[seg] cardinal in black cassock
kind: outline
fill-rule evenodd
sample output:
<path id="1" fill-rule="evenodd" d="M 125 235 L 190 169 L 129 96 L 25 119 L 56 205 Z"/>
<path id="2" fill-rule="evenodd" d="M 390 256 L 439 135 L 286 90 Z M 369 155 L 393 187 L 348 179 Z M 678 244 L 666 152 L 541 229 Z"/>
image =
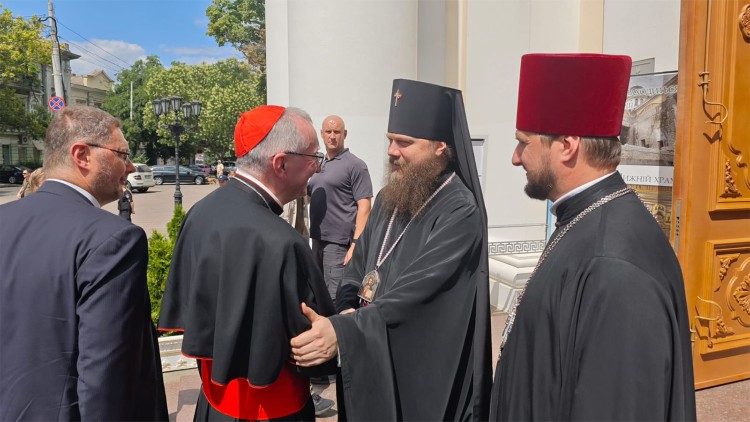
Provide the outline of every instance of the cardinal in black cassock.
<path id="1" fill-rule="evenodd" d="M 329 316 L 334 310 L 323 279 L 314 261 L 309 245 L 295 230 L 280 217 L 282 206 L 270 188 L 241 166 L 236 176 L 193 206 L 186 217 L 176 244 L 158 325 L 161 330 L 184 331 L 182 353 L 197 358 L 203 383 L 195 415 L 195 420 L 256 419 L 314 420 L 307 376 L 332 375 L 336 370 L 335 361 L 303 371 L 289 362 L 289 340 L 311 326 L 300 310 L 300 303 L 304 302 L 319 313 Z M 262 106 L 242 114 L 235 131 L 237 158 L 247 154 L 257 145 L 273 137 L 272 128 L 290 110 L 275 106 Z M 309 123 L 309 148 L 318 147 L 314 129 Z M 298 115 L 292 118 L 300 131 L 305 119 Z M 289 169 L 294 163 L 290 161 L 285 164 Z"/>
<path id="2" fill-rule="evenodd" d="M 527 194 L 535 199 L 552 199 L 557 227 L 508 320 L 492 392 L 491 420 L 694 420 L 696 416 L 689 327 L 683 282 L 678 260 L 656 221 L 615 169 L 620 156 L 619 135 L 631 64 L 628 56 L 533 54 L 522 57 L 516 136 L 519 143 L 513 155 L 513 164 L 523 166 L 528 177 Z"/>
<path id="3" fill-rule="evenodd" d="M 415 81 L 394 80 L 388 134 L 390 140 L 389 157 L 393 169 L 403 167 L 403 177 L 422 154 L 450 148 L 448 164 L 436 167 L 412 167 L 412 174 L 423 170 L 428 176 L 421 187 L 429 186 L 420 196 L 406 179 L 394 179 L 379 194 L 337 294 L 337 311 L 356 310 L 352 313 L 330 317 L 338 344 L 341 373 L 337 387 L 339 420 L 430 420 L 487 420 L 490 383 L 490 353 L 486 217 L 460 91 Z M 404 197 L 424 198 L 411 204 L 411 209 L 399 209 L 397 204 L 411 202 Z M 390 197 L 401 197 L 402 201 L 391 201 Z"/>

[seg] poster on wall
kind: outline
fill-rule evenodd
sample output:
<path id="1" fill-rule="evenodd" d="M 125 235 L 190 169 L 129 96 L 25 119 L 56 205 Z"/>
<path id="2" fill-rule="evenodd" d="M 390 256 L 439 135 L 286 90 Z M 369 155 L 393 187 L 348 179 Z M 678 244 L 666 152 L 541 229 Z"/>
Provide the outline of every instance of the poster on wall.
<path id="1" fill-rule="evenodd" d="M 627 184 L 634 189 L 658 223 L 668 238 L 670 230 L 675 147 L 676 137 L 677 71 L 632 75 L 630 79 L 620 137 L 622 144 L 621 160 L 618 170 Z M 547 223 L 547 239 L 549 240 L 554 229 L 555 218 L 550 209 L 553 202 L 548 202 Z"/>
<path id="2" fill-rule="evenodd" d="M 627 184 L 637 192 L 664 232 L 668 237 L 671 223 L 671 208 L 676 136 L 677 71 L 631 76 L 626 102 L 620 139 L 622 143 L 622 156 L 619 170 Z"/>

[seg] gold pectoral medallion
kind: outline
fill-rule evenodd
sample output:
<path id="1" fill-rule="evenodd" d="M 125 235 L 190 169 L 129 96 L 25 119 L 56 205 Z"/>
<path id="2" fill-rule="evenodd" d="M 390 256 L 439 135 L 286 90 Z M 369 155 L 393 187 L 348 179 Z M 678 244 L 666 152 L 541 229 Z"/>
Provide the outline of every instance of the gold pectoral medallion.
<path id="1" fill-rule="evenodd" d="M 380 278 L 376 268 L 366 274 L 363 279 L 362 284 L 359 290 L 358 296 L 361 300 L 367 304 L 371 303 L 374 299 L 375 293 L 377 289 L 380 282 Z"/>

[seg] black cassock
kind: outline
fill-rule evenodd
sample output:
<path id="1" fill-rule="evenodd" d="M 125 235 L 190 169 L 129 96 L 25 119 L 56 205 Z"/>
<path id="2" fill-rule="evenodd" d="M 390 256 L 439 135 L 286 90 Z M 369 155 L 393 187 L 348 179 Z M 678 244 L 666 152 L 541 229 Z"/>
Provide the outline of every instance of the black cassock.
<path id="1" fill-rule="evenodd" d="M 488 314 L 487 310 L 488 284 L 486 268 L 482 273 L 484 233 L 483 217 L 472 194 L 458 177 L 454 177 L 414 221 L 394 250 L 379 269 L 380 282 L 373 302 L 352 314 L 330 317 L 338 339 L 343 387 L 338 392 L 339 419 L 362 420 L 474 420 L 486 417 L 490 370 Z M 382 210 L 377 200 L 366 227 L 359 239 L 352 261 L 347 267 L 337 298 L 337 308 L 341 310 L 358 305 L 357 292 L 366 273 L 373 270 L 391 215 Z M 406 225 L 406 220 L 396 220 L 387 247 L 391 245 Z"/>
<path id="2" fill-rule="evenodd" d="M 211 379 L 223 385 L 236 378 L 246 378 L 255 386 L 269 385 L 276 380 L 283 365 L 290 365 L 290 339 L 309 329 L 311 324 L 301 312 L 300 303 L 304 302 L 321 315 L 330 315 L 334 310 L 323 279 L 314 261 L 308 244 L 292 227 L 279 217 L 281 209 L 259 186 L 254 189 L 233 178 L 223 187 L 216 190 L 192 207 L 183 224 L 175 248 L 158 325 L 160 330 L 176 329 L 184 332 L 182 352 L 187 355 L 213 359 Z M 335 360 L 307 370 L 301 374 L 308 376 L 334 373 L 336 364 Z"/>
<path id="3" fill-rule="evenodd" d="M 516 320 L 498 364 L 492 393 L 491 420 L 692 420 L 696 419 L 690 337 L 684 287 L 680 267 L 672 249 L 657 223 L 633 192 L 607 203 L 584 217 L 568 232 L 551 252 L 529 283 L 517 312 Z M 597 200 L 626 186 L 618 172 L 561 203 L 556 210 L 558 228 L 552 238 L 577 215 Z"/>

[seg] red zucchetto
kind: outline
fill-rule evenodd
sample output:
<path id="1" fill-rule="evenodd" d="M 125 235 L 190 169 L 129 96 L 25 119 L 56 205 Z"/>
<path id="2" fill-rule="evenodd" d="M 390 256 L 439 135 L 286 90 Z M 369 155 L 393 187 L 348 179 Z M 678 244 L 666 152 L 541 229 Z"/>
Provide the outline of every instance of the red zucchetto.
<path id="1" fill-rule="evenodd" d="M 234 134 L 235 152 L 237 158 L 244 156 L 262 141 L 267 135 L 284 112 L 285 107 L 272 105 L 263 105 L 242 113 L 236 125 Z"/>
<path id="2" fill-rule="evenodd" d="M 528 54 L 522 56 L 520 77 L 516 129 L 524 131 L 547 134 L 598 137 L 614 137 L 620 134 L 632 63 L 630 56 L 595 54 Z"/>

